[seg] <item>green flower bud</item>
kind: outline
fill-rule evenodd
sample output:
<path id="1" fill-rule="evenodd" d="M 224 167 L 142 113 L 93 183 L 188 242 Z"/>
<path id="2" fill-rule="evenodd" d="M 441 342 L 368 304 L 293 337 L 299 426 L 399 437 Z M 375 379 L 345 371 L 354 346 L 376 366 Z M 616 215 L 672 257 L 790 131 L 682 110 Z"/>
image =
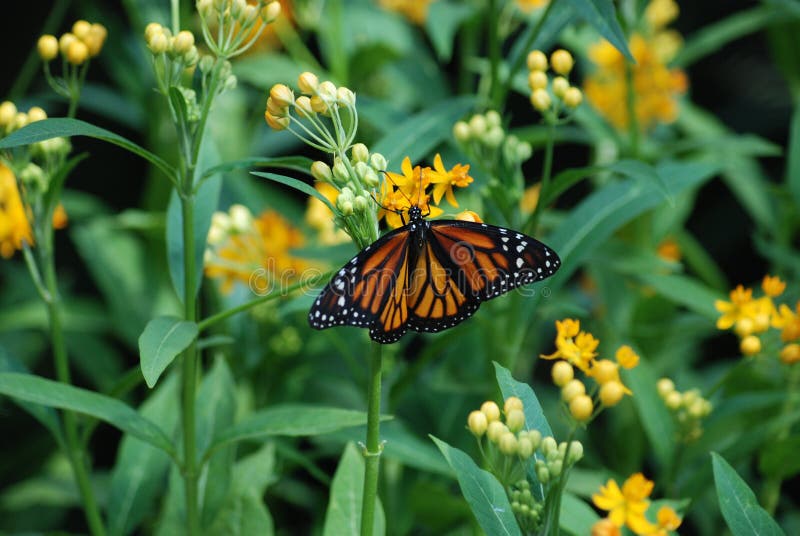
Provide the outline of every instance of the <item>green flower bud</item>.
<path id="1" fill-rule="evenodd" d="M 41 167 L 33 163 L 28 163 L 22 170 L 19 175 L 20 181 L 29 188 L 43 191 L 47 189 L 47 179 L 44 172 Z"/>
<path id="2" fill-rule="evenodd" d="M 369 188 L 374 188 L 378 186 L 380 182 L 378 175 L 372 167 L 368 167 L 368 168 L 364 175 L 363 180 L 364 184 Z"/>
<path id="3" fill-rule="evenodd" d="M 497 111 L 491 110 L 485 113 L 485 117 L 486 123 L 489 128 L 496 127 L 501 127 L 501 116 Z"/>
<path id="4" fill-rule="evenodd" d="M 370 169 L 368 165 L 365 162 L 361 161 L 360 162 L 356 162 L 353 168 L 358 179 L 362 182 L 366 173 L 368 169 Z"/>
<path id="5" fill-rule="evenodd" d="M 458 142 L 463 143 L 469 140 L 471 136 L 471 131 L 469 125 L 464 121 L 459 121 L 454 124 L 453 131 L 453 136 Z"/>
<path id="6" fill-rule="evenodd" d="M 517 154 L 516 154 L 518 162 L 523 162 L 527 160 L 531 157 L 532 153 L 532 149 L 531 144 L 525 141 L 521 141 L 517 147 Z"/>
<path id="7" fill-rule="evenodd" d="M 332 178 L 333 174 L 331 168 L 325 162 L 321 161 L 315 161 L 312 165 L 310 170 L 313 177 L 317 180 L 323 182 L 329 182 Z"/>
<path id="8" fill-rule="evenodd" d="M 483 115 L 477 114 L 470 119 L 469 123 L 469 127 L 471 132 L 471 136 L 475 138 L 481 138 L 486 131 L 487 127 L 486 121 Z"/>
<path id="9" fill-rule="evenodd" d="M 542 440 L 541 444 L 541 448 L 542 452 L 545 456 L 549 456 L 552 453 L 557 453 L 558 446 L 555 440 L 552 436 L 547 436 Z"/>
<path id="10" fill-rule="evenodd" d="M 388 164 L 385 158 L 382 154 L 378 153 L 372 153 L 370 156 L 370 166 L 377 172 L 381 172 L 386 170 Z"/>
<path id="11" fill-rule="evenodd" d="M 509 431 L 501 435 L 499 441 L 499 450 L 504 454 L 508 456 L 513 456 L 517 454 L 518 444 L 517 437 L 513 433 Z"/>
<path id="12" fill-rule="evenodd" d="M 581 441 L 570 441 L 570 447 L 568 451 L 567 464 L 572 465 L 578 462 L 583 457 L 584 451 Z"/>
<path id="13" fill-rule="evenodd" d="M 352 215 L 354 212 L 354 207 L 353 203 L 349 201 L 344 201 L 346 202 L 341 203 L 340 208 L 342 215 L 346 217 Z"/>
<path id="14" fill-rule="evenodd" d="M 355 196 L 353 203 L 354 210 L 361 213 L 366 212 L 368 205 L 368 199 L 361 195 Z"/>
<path id="15" fill-rule="evenodd" d="M 543 484 L 547 484 L 550 478 L 550 474 L 548 468 L 544 464 L 538 465 L 535 468 L 535 472 L 539 481 Z"/>
<path id="16" fill-rule="evenodd" d="M 542 438 L 541 433 L 537 430 L 529 430 L 527 434 L 528 439 L 530 440 L 533 446 L 534 450 L 538 449 L 541 443 Z"/>
<path id="17" fill-rule="evenodd" d="M 368 149 L 366 145 L 362 143 L 356 143 L 351 149 L 351 158 L 353 162 L 362 163 L 368 162 L 370 157 Z"/>
<path id="18" fill-rule="evenodd" d="M 503 130 L 499 127 L 492 127 L 482 136 L 482 140 L 488 147 L 493 148 L 499 147 L 502 142 L 504 138 L 504 134 Z"/>
<path id="19" fill-rule="evenodd" d="M 350 177 L 349 173 L 347 168 L 341 160 L 339 160 L 334 163 L 333 170 L 333 176 L 338 180 L 342 182 L 346 182 Z"/>
<path id="20" fill-rule="evenodd" d="M 547 465 L 549 473 L 551 477 L 556 478 L 561 474 L 563 467 L 563 462 L 559 459 L 557 459 Z"/>
<path id="21" fill-rule="evenodd" d="M 521 430 L 525 425 L 525 417 L 524 412 L 520 409 L 511 409 L 506 416 L 506 423 L 510 430 L 515 433 Z"/>
<path id="22" fill-rule="evenodd" d="M 518 439 L 518 454 L 521 459 L 526 460 L 530 458 L 533 454 L 534 450 L 533 445 L 529 438 L 526 436 Z"/>
<path id="23" fill-rule="evenodd" d="M 205 74 L 210 73 L 213 68 L 215 62 L 215 58 L 211 55 L 203 55 L 199 61 L 199 67 L 201 72 Z"/>

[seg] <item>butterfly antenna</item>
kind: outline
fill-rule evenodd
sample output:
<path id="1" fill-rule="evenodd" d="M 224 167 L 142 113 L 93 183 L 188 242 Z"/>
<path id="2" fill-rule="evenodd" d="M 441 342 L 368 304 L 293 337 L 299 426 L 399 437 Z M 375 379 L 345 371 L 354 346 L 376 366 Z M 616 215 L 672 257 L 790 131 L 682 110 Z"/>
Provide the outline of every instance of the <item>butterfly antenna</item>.
<path id="1" fill-rule="evenodd" d="M 411 205 L 413 204 L 411 200 L 402 190 L 391 178 L 388 172 L 381 170 L 383 171 L 379 171 L 384 174 L 387 180 L 394 186 L 409 203 Z M 402 211 L 392 210 L 391 211 L 396 213 L 400 213 Z"/>

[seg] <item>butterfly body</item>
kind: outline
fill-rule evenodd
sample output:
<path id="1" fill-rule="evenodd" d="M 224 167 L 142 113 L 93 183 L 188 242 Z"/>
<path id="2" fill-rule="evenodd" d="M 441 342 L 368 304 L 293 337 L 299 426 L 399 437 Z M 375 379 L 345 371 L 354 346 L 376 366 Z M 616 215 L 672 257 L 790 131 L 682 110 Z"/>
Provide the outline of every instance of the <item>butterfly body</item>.
<path id="1" fill-rule="evenodd" d="M 533 238 L 512 230 L 486 224 L 454 220 L 426 221 L 417 205 L 409 209 L 409 223 L 388 233 L 366 248 L 340 269 L 315 301 L 309 313 L 309 323 L 313 328 L 322 329 L 338 325 L 369 327 L 371 338 L 380 343 L 394 343 L 409 329 L 419 332 L 437 332 L 454 326 L 472 316 L 481 303 L 522 285 L 553 275 L 560 265 L 560 260 L 553 250 Z"/>

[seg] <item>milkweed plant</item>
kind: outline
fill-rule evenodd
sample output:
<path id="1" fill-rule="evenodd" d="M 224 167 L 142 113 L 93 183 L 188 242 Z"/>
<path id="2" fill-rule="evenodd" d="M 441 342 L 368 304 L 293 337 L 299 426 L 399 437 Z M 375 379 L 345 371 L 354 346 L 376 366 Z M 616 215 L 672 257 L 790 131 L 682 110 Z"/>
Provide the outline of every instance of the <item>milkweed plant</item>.
<path id="1" fill-rule="evenodd" d="M 799 130 L 796 9 L 786 2 L 765 2 L 743 9 L 668 0 L 610 2 L 567 0 L 161 0 L 123 3 L 54 1 L 46 19 L 29 12 L 23 36 L 10 16 L 0 26 L 16 38 L 5 58 L 0 111 L 0 426 L 6 435 L 0 477 L 0 532 L 109 535 L 436 534 L 549 535 L 794 534 L 800 525 L 796 492 L 800 373 Z"/>

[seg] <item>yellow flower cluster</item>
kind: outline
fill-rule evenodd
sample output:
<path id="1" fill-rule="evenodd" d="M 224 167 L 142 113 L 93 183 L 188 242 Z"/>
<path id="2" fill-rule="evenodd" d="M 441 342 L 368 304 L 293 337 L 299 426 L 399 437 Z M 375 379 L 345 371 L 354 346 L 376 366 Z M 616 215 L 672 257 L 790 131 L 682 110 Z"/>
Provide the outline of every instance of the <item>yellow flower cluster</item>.
<path id="1" fill-rule="evenodd" d="M 244 0 L 197 0 L 196 5 L 201 21 L 201 25 L 204 38 L 209 48 L 216 56 L 228 59 L 244 53 L 259 39 L 266 26 L 277 18 L 281 12 L 281 3 L 276 0 L 272 1 L 258 0 L 251 2 Z"/>
<path id="2" fill-rule="evenodd" d="M 780 360 L 788 365 L 800 361 L 800 301 L 796 304 L 794 310 L 786 304 L 776 304 L 774 300 L 784 292 L 786 285 L 779 277 L 766 275 L 762 281 L 763 296 L 754 299 L 752 289 L 739 285 L 729 293 L 730 301 L 719 300 L 715 301 L 715 307 L 721 314 L 716 324 L 718 329 L 726 330 L 732 328 L 740 338 L 740 349 L 745 356 L 753 356 L 762 352 L 762 338 L 771 328 L 780 331 L 780 340 L 784 345 L 779 352 Z"/>
<path id="3" fill-rule="evenodd" d="M 533 50 L 527 55 L 528 79 L 528 84 L 531 90 L 530 100 L 533 107 L 540 112 L 545 113 L 551 110 L 554 118 L 564 109 L 559 105 L 562 104 L 569 110 L 576 108 L 582 103 L 583 95 L 579 88 L 571 86 L 567 78 L 574 65 L 574 59 L 568 51 L 559 48 L 551 54 L 549 66 L 556 75 L 551 80 L 547 73 L 548 67 L 548 58 L 541 50 Z"/>
<path id="4" fill-rule="evenodd" d="M 446 169 L 438 152 L 434 159 L 434 168 L 417 166 L 412 168 L 409 157 L 405 157 L 401 165 L 402 174 L 387 171 L 381 188 L 380 199 L 381 206 L 377 219 L 385 218 L 388 225 L 393 228 L 400 227 L 410 206 L 419 206 L 425 216 L 436 217 L 444 212 L 438 205 L 444 196 L 452 207 L 459 207 L 453 191 L 454 187 L 463 188 L 472 183 L 473 179 L 469 174 L 469 165 L 456 164 L 450 170 Z M 456 219 L 465 219 L 469 221 L 481 222 L 482 220 L 473 211 L 465 211 L 458 215 Z M 430 185 L 433 189 L 428 192 Z"/>
<path id="5" fill-rule="evenodd" d="M 561 478 L 571 466 L 578 462 L 583 456 L 583 445 L 577 441 L 557 443 L 553 437 L 545 437 L 537 430 L 525 430 L 526 426 L 523 402 L 517 396 L 505 399 L 503 410 L 504 423 L 498 405 L 492 401 L 485 401 L 479 410 L 472 411 L 467 418 L 468 429 L 476 437 L 481 451 L 491 471 L 503 483 L 511 483 L 509 494 L 512 509 L 522 528 L 533 533 L 541 523 L 544 504 L 536 500 L 530 492 L 530 484 L 526 479 L 528 462 L 535 454 L 534 470 L 539 483 L 544 486 L 559 486 Z"/>
<path id="6" fill-rule="evenodd" d="M 84 20 L 78 20 L 73 24 L 72 31 L 64 33 L 58 39 L 52 35 L 42 35 L 37 42 L 37 50 L 41 59 L 47 63 L 58 57 L 59 51 L 65 61 L 74 66 L 81 65 L 91 58 L 96 56 L 101 52 L 107 36 L 107 29 L 100 23 L 90 23 Z"/>
<path id="7" fill-rule="evenodd" d="M 195 39 L 193 34 L 189 31 L 184 30 L 179 32 L 175 35 L 167 28 L 158 23 L 152 22 L 146 26 L 144 34 L 146 43 L 149 49 L 155 57 L 166 53 L 172 61 L 173 60 L 185 67 L 190 67 L 196 65 L 201 57 L 195 44 Z"/>
<path id="8" fill-rule="evenodd" d="M 633 394 L 622 382 L 619 375 L 619 368 L 632 369 L 639 363 L 639 356 L 627 345 L 621 346 L 616 352 L 614 361 L 607 359 L 596 359 L 599 342 L 592 334 L 581 330 L 579 320 L 566 319 L 556 322 L 557 334 L 555 343 L 557 351 L 552 354 L 539 356 L 544 359 L 557 359 L 552 368 L 552 377 L 555 384 L 560 387 L 563 401 L 567 404 L 572 417 L 581 422 L 585 422 L 596 416 L 595 407 L 598 401 L 603 407 L 611 407 L 619 403 L 625 394 Z M 592 392 L 588 394 L 584 382 L 576 378 L 574 368 L 577 368 L 595 381 L 598 386 L 596 390 L 596 401 Z"/>
<path id="9" fill-rule="evenodd" d="M 609 479 L 605 485 L 600 487 L 600 492 L 592 496 L 592 500 L 597 507 L 608 512 L 608 516 L 595 524 L 592 528 L 591 536 L 620 536 L 622 527 L 626 527 L 635 534 L 641 536 L 665 536 L 679 527 L 682 520 L 670 506 L 662 506 L 656 513 L 656 523 L 650 522 L 645 515 L 650 505 L 649 497 L 653 489 L 654 483 L 646 478 L 642 473 L 637 473 L 630 476 L 623 484 L 621 489 L 615 480 Z"/>
<path id="10" fill-rule="evenodd" d="M 334 214 L 327 205 L 317 198 L 312 196 L 308 201 L 305 216 L 306 223 L 317 232 L 318 242 L 323 245 L 334 245 L 344 243 L 350 241 L 350 238 L 344 230 L 336 227 Z M 340 192 L 334 186 L 326 182 L 316 182 L 315 187 L 330 203 L 335 203 Z"/>
<path id="11" fill-rule="evenodd" d="M 668 378 L 661 378 L 657 383 L 657 391 L 667 408 L 671 411 L 678 428 L 678 440 L 685 443 L 698 439 L 702 434 L 702 420 L 710 414 L 713 408 L 712 404 L 700 395 L 699 390 L 695 389 L 688 390 L 682 393 L 676 390 L 674 382 Z"/>
<path id="12" fill-rule="evenodd" d="M 385 9 L 396 12 L 402 15 L 412 22 L 418 25 L 423 25 L 427 19 L 429 7 L 434 0 L 379 0 L 380 6 Z"/>
<path id="13" fill-rule="evenodd" d="M 640 130 L 646 130 L 658 123 L 672 123 L 678 116 L 678 97 L 687 91 L 687 78 L 682 70 L 668 67 L 669 61 L 674 57 L 681 45 L 681 37 L 677 32 L 663 28 L 678 16 L 678 5 L 672 0 L 652 0 L 646 9 L 645 18 L 648 27 L 646 33 L 633 33 L 628 45 L 636 63 L 628 65 L 627 61 L 617 49 L 606 40 L 592 46 L 589 51 L 589 57 L 595 65 L 595 70 L 585 81 L 584 90 L 588 99 L 597 110 L 617 128 L 627 128 L 630 123 L 627 104 L 629 91 L 633 92 L 635 115 Z M 632 71 L 632 88 L 628 87 L 626 68 Z"/>
<path id="14" fill-rule="evenodd" d="M 211 227 L 209 231 L 204 263 L 205 272 L 208 277 L 222 279 L 221 288 L 223 292 L 230 292 L 235 281 L 251 285 L 253 290 L 260 293 L 270 292 L 277 285 L 286 285 L 298 279 L 303 271 L 310 266 L 308 262 L 293 255 L 292 250 L 303 246 L 305 242 L 303 235 L 283 217 L 273 210 L 266 210 L 256 217 L 243 205 L 232 205 L 228 212 L 217 212 L 213 215 Z"/>

